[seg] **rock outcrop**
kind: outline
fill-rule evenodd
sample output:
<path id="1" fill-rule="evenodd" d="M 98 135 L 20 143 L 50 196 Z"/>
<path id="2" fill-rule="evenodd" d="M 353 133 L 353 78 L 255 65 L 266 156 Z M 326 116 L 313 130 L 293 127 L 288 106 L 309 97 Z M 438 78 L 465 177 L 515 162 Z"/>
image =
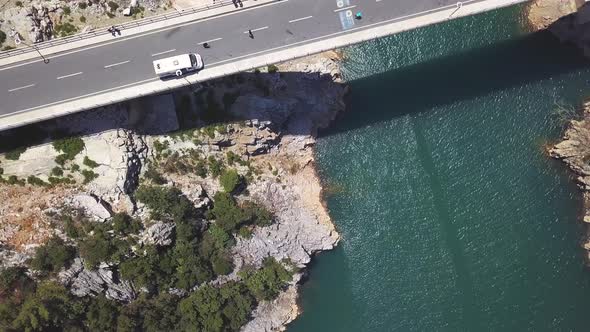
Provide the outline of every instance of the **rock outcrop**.
<path id="1" fill-rule="evenodd" d="M 173 239 L 175 227 L 175 223 L 168 223 L 159 221 L 145 229 L 141 234 L 141 238 L 140 243 L 148 245 L 165 246 L 171 245 L 173 243 Z"/>
<path id="2" fill-rule="evenodd" d="M 590 223 L 590 102 L 585 102 L 581 120 L 570 120 L 563 136 L 563 140 L 549 149 L 549 153 L 553 157 L 561 160 L 577 175 L 576 179 L 578 186 L 583 193 L 585 214 L 582 220 L 586 223 Z M 588 233 L 583 247 L 588 251 L 588 262 L 590 265 L 590 229 L 588 229 Z"/>
<path id="3" fill-rule="evenodd" d="M 136 293 L 130 283 L 124 280 L 118 280 L 106 264 L 102 264 L 97 270 L 89 270 L 84 266 L 82 258 L 76 258 L 68 270 L 60 272 L 59 277 L 60 282 L 69 286 L 73 294 L 80 297 L 91 295 L 92 296 L 99 294 L 104 293 L 107 298 L 123 302 L 129 302 L 136 298 Z"/>

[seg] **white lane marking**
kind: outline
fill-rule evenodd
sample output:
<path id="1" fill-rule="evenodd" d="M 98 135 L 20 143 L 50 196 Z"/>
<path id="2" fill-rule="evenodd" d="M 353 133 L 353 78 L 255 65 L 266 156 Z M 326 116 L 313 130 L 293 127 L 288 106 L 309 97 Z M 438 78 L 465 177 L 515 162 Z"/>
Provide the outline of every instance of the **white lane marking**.
<path id="1" fill-rule="evenodd" d="M 31 85 L 22 86 L 17 88 L 9 89 L 8 92 L 12 92 L 24 89 L 35 86 L 35 84 L 29 84 Z"/>
<path id="2" fill-rule="evenodd" d="M 79 72 L 71 74 L 58 77 L 57 78 L 58 80 L 71 77 L 83 74 L 83 72 Z"/>
<path id="3" fill-rule="evenodd" d="M 250 31 L 253 32 L 264 30 L 270 28 L 267 26 L 259 28 L 256 29 L 252 29 L 247 31 L 244 31 L 244 33 L 249 33 Z"/>
<path id="4" fill-rule="evenodd" d="M 121 89 L 127 87 L 141 84 L 159 80 L 159 78 L 151 78 L 140 81 L 112 88 L 107 89 L 100 91 L 80 96 L 70 98 L 59 101 L 54 102 L 43 105 L 33 107 L 4 115 L 0 115 L 0 119 L 1 118 L 14 115 L 24 113 L 29 111 L 51 106 L 66 102 L 72 101 L 74 100 L 92 96 L 99 94 Z M 85 109 L 93 108 L 92 106 Z"/>
<path id="5" fill-rule="evenodd" d="M 208 41 L 199 42 L 198 45 L 203 45 L 204 43 L 208 43 L 221 40 L 224 38 L 214 38 L 216 39 L 206 40 Z"/>
<path id="6" fill-rule="evenodd" d="M 288 21 L 289 23 L 293 23 L 304 20 L 312 18 L 314 16 L 306 16 L 308 17 L 304 17 Z"/>
<path id="7" fill-rule="evenodd" d="M 343 8 L 335 9 L 334 12 L 337 12 L 346 10 L 351 9 L 356 7 L 356 5 L 352 5 L 352 6 L 345 7 Z"/>
<path id="8" fill-rule="evenodd" d="M 105 70 L 107 68 L 109 68 L 120 65 L 125 64 L 130 62 L 130 60 L 125 61 L 121 62 L 120 62 L 104 66 Z"/>
<path id="9" fill-rule="evenodd" d="M 244 8 L 237 11 L 233 11 L 217 16 L 200 19 L 195 20 L 181 24 L 167 27 L 140 34 L 136 34 L 125 38 L 119 38 L 109 42 L 105 42 L 88 47 L 80 46 L 80 48 L 73 51 L 65 52 L 57 52 L 54 54 L 49 54 L 48 57 L 52 59 L 75 53 L 81 52 L 96 48 L 105 46 L 130 40 L 178 28 L 201 23 L 212 20 L 229 16 L 270 6 L 272 6 L 288 2 L 290 0 L 282 0 L 255 6 L 250 8 Z M 34 60 L 30 61 L 12 65 L 7 65 L 4 67 L 0 67 L 0 71 L 6 70 L 43 61 L 44 60 Z M 477 0 L 468 0 L 472 2 Z M 454 8 L 457 5 L 453 5 Z"/>
<path id="10" fill-rule="evenodd" d="M 169 50 L 161 52 L 156 53 L 151 55 L 153 57 L 164 54 L 176 51 L 176 49 L 172 49 L 170 50 Z"/>
<path id="11" fill-rule="evenodd" d="M 381 2 L 383 0 L 376 0 L 376 2 Z"/>

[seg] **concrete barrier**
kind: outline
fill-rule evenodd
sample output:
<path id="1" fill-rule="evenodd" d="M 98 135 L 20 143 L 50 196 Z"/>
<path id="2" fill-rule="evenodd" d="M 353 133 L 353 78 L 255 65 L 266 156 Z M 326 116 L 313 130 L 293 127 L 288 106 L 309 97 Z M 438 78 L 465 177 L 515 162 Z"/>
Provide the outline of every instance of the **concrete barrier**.
<path id="1" fill-rule="evenodd" d="M 473 0 L 463 2 L 457 5 L 444 7 L 419 15 L 412 15 L 395 19 L 370 26 L 364 26 L 333 34 L 327 38 L 323 37 L 304 41 L 219 62 L 195 75 L 186 76 L 186 79 L 179 79 L 164 81 L 154 78 L 128 86 L 123 86 L 80 97 L 73 100 L 67 100 L 26 110 L 0 117 L 0 131 L 61 116 L 153 94 L 161 93 L 205 81 L 261 67 L 347 46 L 417 28 L 487 11 L 521 3 L 528 0 Z"/>

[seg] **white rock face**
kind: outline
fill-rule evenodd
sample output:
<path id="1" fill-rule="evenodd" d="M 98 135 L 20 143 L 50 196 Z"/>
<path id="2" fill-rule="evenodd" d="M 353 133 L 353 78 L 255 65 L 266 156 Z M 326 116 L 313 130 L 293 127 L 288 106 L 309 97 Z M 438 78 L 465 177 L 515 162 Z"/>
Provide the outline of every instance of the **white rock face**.
<path id="1" fill-rule="evenodd" d="M 72 198 L 72 203 L 75 207 L 83 209 L 87 216 L 91 216 L 100 221 L 103 221 L 111 217 L 111 211 L 107 207 L 104 202 L 93 196 L 89 195 L 77 195 Z"/>
<path id="2" fill-rule="evenodd" d="M 175 227 L 175 223 L 169 222 L 170 223 L 158 221 L 143 231 L 141 235 L 141 243 L 150 245 L 165 246 L 171 245 L 173 241 L 173 236 Z"/>
<path id="3" fill-rule="evenodd" d="M 84 267 L 82 259 L 76 258 L 69 269 L 59 273 L 58 278 L 64 284 L 69 285 L 73 294 L 80 297 L 87 296 L 94 296 L 104 292 L 107 298 L 123 302 L 129 302 L 136 298 L 136 294 L 130 282 L 124 280 L 114 281 L 112 272 L 105 263 L 97 270 L 90 271 Z"/>

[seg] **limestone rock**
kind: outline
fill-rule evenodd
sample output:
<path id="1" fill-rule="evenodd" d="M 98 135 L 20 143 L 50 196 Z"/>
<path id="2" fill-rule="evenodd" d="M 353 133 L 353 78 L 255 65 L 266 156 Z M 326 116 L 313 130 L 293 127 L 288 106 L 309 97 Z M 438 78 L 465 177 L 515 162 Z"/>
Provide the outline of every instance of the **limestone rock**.
<path id="1" fill-rule="evenodd" d="M 141 242 L 144 244 L 154 245 L 161 246 L 167 246 L 172 244 L 175 227 L 175 223 L 169 223 L 158 221 L 143 231 L 141 235 Z"/>
<path id="2" fill-rule="evenodd" d="M 104 292 L 107 298 L 123 302 L 129 302 L 136 298 L 136 294 L 131 283 L 123 280 L 115 280 L 113 273 L 107 265 L 103 264 L 96 270 L 87 270 L 84 265 L 82 259 L 76 258 L 68 270 L 60 272 L 58 276 L 60 282 L 70 287 L 72 294 L 80 297 L 87 296 L 94 296 Z"/>
<path id="3" fill-rule="evenodd" d="M 103 221 L 111 217 L 111 213 L 110 209 L 106 204 L 106 203 L 94 196 L 81 194 L 80 195 L 76 195 L 72 198 L 72 202 L 75 207 L 83 209 L 86 215 L 93 217 L 99 221 Z"/>

